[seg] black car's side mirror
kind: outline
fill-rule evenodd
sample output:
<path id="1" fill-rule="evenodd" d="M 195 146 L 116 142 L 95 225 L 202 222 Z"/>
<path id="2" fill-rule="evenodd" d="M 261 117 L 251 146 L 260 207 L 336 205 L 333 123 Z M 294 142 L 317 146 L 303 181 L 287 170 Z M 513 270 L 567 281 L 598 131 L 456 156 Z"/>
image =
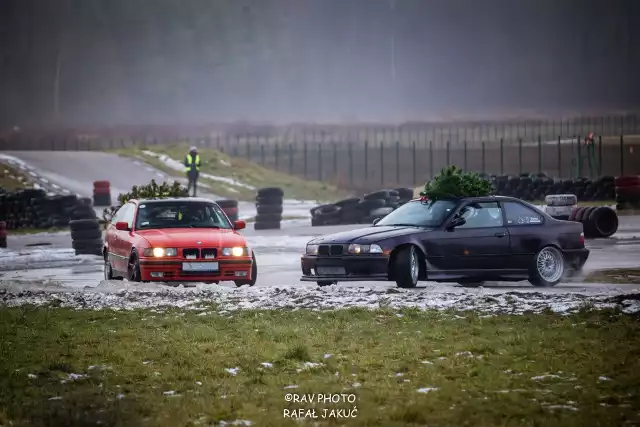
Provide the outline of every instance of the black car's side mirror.
<path id="1" fill-rule="evenodd" d="M 449 224 L 447 228 L 449 231 L 453 231 L 454 228 L 464 225 L 466 222 L 466 220 L 464 218 L 460 217 L 455 217 Z"/>
<path id="2" fill-rule="evenodd" d="M 375 218 L 372 223 L 373 226 L 374 224 L 374 226 L 382 219 L 380 218 Z"/>

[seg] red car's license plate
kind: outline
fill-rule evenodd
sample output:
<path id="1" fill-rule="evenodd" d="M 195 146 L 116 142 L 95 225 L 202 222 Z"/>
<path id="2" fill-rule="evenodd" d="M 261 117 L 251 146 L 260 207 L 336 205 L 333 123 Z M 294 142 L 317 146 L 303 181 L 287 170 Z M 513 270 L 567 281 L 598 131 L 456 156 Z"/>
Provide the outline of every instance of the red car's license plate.
<path id="1" fill-rule="evenodd" d="M 198 271 L 208 272 L 213 271 L 219 271 L 219 262 L 183 262 L 182 267 L 182 271 L 191 271 L 189 272 Z"/>

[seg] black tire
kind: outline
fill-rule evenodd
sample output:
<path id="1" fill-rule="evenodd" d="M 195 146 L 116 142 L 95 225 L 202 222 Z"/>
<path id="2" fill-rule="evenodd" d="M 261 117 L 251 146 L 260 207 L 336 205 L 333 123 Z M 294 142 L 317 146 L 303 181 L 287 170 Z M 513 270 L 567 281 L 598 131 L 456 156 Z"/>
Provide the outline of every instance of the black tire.
<path id="1" fill-rule="evenodd" d="M 376 208 L 385 207 L 387 203 L 385 199 L 368 199 L 360 202 L 357 206 L 363 210 L 365 211 L 369 211 Z"/>
<path id="2" fill-rule="evenodd" d="M 255 218 L 255 222 L 258 223 L 276 222 L 280 222 L 282 219 L 282 215 L 280 214 L 258 214 Z"/>
<path id="3" fill-rule="evenodd" d="M 606 238 L 610 237 L 617 232 L 619 224 L 619 220 L 616 212 L 609 207 L 602 206 L 596 209 L 590 214 L 589 221 L 594 238 Z M 586 235 L 586 228 L 585 230 L 585 237 L 590 237 Z"/>
<path id="4" fill-rule="evenodd" d="M 281 204 L 273 205 L 269 205 L 259 204 L 257 205 L 256 206 L 257 214 L 282 214 L 283 212 L 283 207 Z"/>
<path id="5" fill-rule="evenodd" d="M 123 280 L 124 278 L 119 276 L 115 276 L 110 262 L 107 255 L 105 255 L 104 258 L 104 279 L 107 280 Z"/>
<path id="6" fill-rule="evenodd" d="M 101 237 L 99 238 L 94 239 L 78 240 L 72 240 L 72 248 L 78 250 L 82 250 L 86 248 L 103 247 L 103 242 Z"/>
<path id="7" fill-rule="evenodd" d="M 335 285 L 339 282 L 336 281 L 318 281 L 317 284 L 319 287 L 323 287 Z"/>
<path id="8" fill-rule="evenodd" d="M 544 247 L 537 252 L 531 262 L 532 264 L 530 268 L 529 281 L 532 285 L 539 287 L 552 287 L 559 283 L 563 279 L 566 268 L 565 267 L 566 264 L 563 256 L 559 249 L 554 246 L 549 245 Z M 554 256 L 559 256 L 559 259 L 553 262 L 559 262 L 560 273 L 555 272 L 553 278 L 546 278 L 541 275 L 538 266 L 538 262 L 542 254 L 547 252 L 554 253 Z M 555 277 L 557 275 L 560 277 Z"/>
<path id="9" fill-rule="evenodd" d="M 136 253 L 134 251 L 131 255 L 128 263 L 127 280 L 131 282 L 141 282 L 141 275 L 140 270 L 139 259 Z"/>
<path id="10" fill-rule="evenodd" d="M 102 230 L 99 228 L 95 228 L 92 229 L 71 230 L 71 237 L 73 241 L 80 240 L 91 240 L 102 239 Z"/>
<path id="11" fill-rule="evenodd" d="M 69 228 L 72 230 L 82 230 L 99 229 L 100 225 L 97 219 L 77 219 L 69 221 Z"/>
<path id="12" fill-rule="evenodd" d="M 396 283 L 399 288 L 414 288 L 417 286 L 420 267 L 420 259 L 416 247 L 412 245 L 400 248 L 392 266 Z"/>
<path id="13" fill-rule="evenodd" d="M 283 203 L 283 199 L 282 197 L 274 196 L 260 196 L 256 197 L 256 204 L 265 205 L 280 205 L 280 207 Z"/>
<path id="14" fill-rule="evenodd" d="M 254 230 L 264 230 L 275 229 L 279 229 L 282 227 L 281 226 L 280 222 L 257 222 L 255 223 L 254 224 Z"/>
<path id="15" fill-rule="evenodd" d="M 284 192 L 281 188 L 277 187 L 270 187 L 268 188 L 262 188 L 257 191 L 257 195 L 260 197 L 276 197 L 283 198 L 284 194 Z"/>
<path id="16" fill-rule="evenodd" d="M 351 198 L 347 199 L 344 199 L 339 201 L 334 204 L 339 207 L 343 208 L 357 205 L 361 200 L 360 198 Z"/>
<path id="17" fill-rule="evenodd" d="M 258 271 L 257 264 L 255 257 L 255 253 L 253 253 L 252 256 L 252 263 L 251 280 L 236 280 L 235 283 L 237 287 L 240 287 L 244 285 L 247 285 L 251 287 L 254 286 L 257 280 Z"/>
<path id="18" fill-rule="evenodd" d="M 216 200 L 215 203 L 217 203 L 219 207 L 223 209 L 228 208 L 237 208 L 238 206 L 238 201 L 236 200 L 228 200 L 224 199 L 226 200 Z"/>
<path id="19" fill-rule="evenodd" d="M 385 199 L 390 196 L 389 191 L 385 190 L 380 190 L 382 191 L 378 191 L 366 194 L 363 198 L 364 200 Z"/>
<path id="20" fill-rule="evenodd" d="M 98 246 L 88 246 L 81 248 L 75 249 L 75 255 L 87 255 L 102 256 L 102 247 Z"/>
<path id="21" fill-rule="evenodd" d="M 7 238 L 5 237 L 0 237 L 0 248 L 7 248 Z"/>
<path id="22" fill-rule="evenodd" d="M 314 208 L 310 211 L 313 216 L 337 216 L 340 214 L 341 208 L 334 204 L 329 204 L 327 205 L 322 205 Z"/>

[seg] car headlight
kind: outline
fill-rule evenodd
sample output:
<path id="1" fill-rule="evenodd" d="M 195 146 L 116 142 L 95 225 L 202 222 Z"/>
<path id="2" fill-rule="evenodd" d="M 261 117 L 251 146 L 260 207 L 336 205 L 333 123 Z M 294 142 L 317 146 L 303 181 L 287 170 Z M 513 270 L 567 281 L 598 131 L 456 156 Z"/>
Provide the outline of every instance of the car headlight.
<path id="1" fill-rule="evenodd" d="M 368 245 L 354 244 L 350 244 L 348 248 L 348 254 L 366 254 L 364 253 L 372 254 L 379 254 L 384 253 L 382 249 L 379 245 L 375 244 Z"/>
<path id="2" fill-rule="evenodd" d="M 317 255 L 318 253 L 318 251 L 319 245 L 315 244 L 307 244 L 306 249 L 306 254 L 311 255 Z"/>
<path id="3" fill-rule="evenodd" d="M 236 257 L 245 256 L 248 254 L 248 248 L 244 247 L 228 247 L 222 249 L 222 255 L 225 256 L 232 256 Z"/>
<path id="4" fill-rule="evenodd" d="M 154 248 L 150 248 L 144 249 L 143 254 L 146 257 L 172 257 L 177 256 L 177 248 L 162 248 L 156 247 Z"/>

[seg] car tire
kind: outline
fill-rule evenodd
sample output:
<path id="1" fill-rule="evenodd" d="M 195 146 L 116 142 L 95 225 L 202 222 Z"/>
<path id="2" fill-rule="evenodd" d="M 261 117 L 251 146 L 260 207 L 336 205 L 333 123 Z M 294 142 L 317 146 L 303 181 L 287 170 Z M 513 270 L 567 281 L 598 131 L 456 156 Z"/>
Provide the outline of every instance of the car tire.
<path id="1" fill-rule="evenodd" d="M 128 281 L 133 282 L 141 282 L 141 276 L 139 260 L 137 253 L 133 252 L 129 260 L 128 266 L 127 277 Z"/>
<path id="2" fill-rule="evenodd" d="M 112 267 L 107 255 L 105 255 L 104 258 L 105 262 L 104 263 L 104 276 L 105 280 L 123 280 L 123 277 L 114 276 Z"/>
<path id="3" fill-rule="evenodd" d="M 529 278 L 529 282 L 533 285 L 539 287 L 552 287 L 558 284 L 563 278 L 565 274 L 565 261 L 563 255 L 557 247 L 549 245 L 544 247 L 538 251 L 533 259 Z"/>
<path id="4" fill-rule="evenodd" d="M 394 275 L 397 286 L 401 288 L 415 288 L 418 282 L 420 267 L 420 260 L 415 246 L 411 245 L 400 249 L 396 257 L 392 267 L 394 270 Z"/>
<path id="5" fill-rule="evenodd" d="M 235 283 L 237 287 L 240 287 L 244 285 L 247 285 L 251 287 L 254 286 L 257 280 L 258 271 L 255 256 L 256 255 L 252 254 L 252 263 L 251 280 L 236 280 Z"/>
<path id="6" fill-rule="evenodd" d="M 335 285 L 339 282 L 333 281 L 318 281 L 317 284 L 319 287 L 323 287 Z"/>

